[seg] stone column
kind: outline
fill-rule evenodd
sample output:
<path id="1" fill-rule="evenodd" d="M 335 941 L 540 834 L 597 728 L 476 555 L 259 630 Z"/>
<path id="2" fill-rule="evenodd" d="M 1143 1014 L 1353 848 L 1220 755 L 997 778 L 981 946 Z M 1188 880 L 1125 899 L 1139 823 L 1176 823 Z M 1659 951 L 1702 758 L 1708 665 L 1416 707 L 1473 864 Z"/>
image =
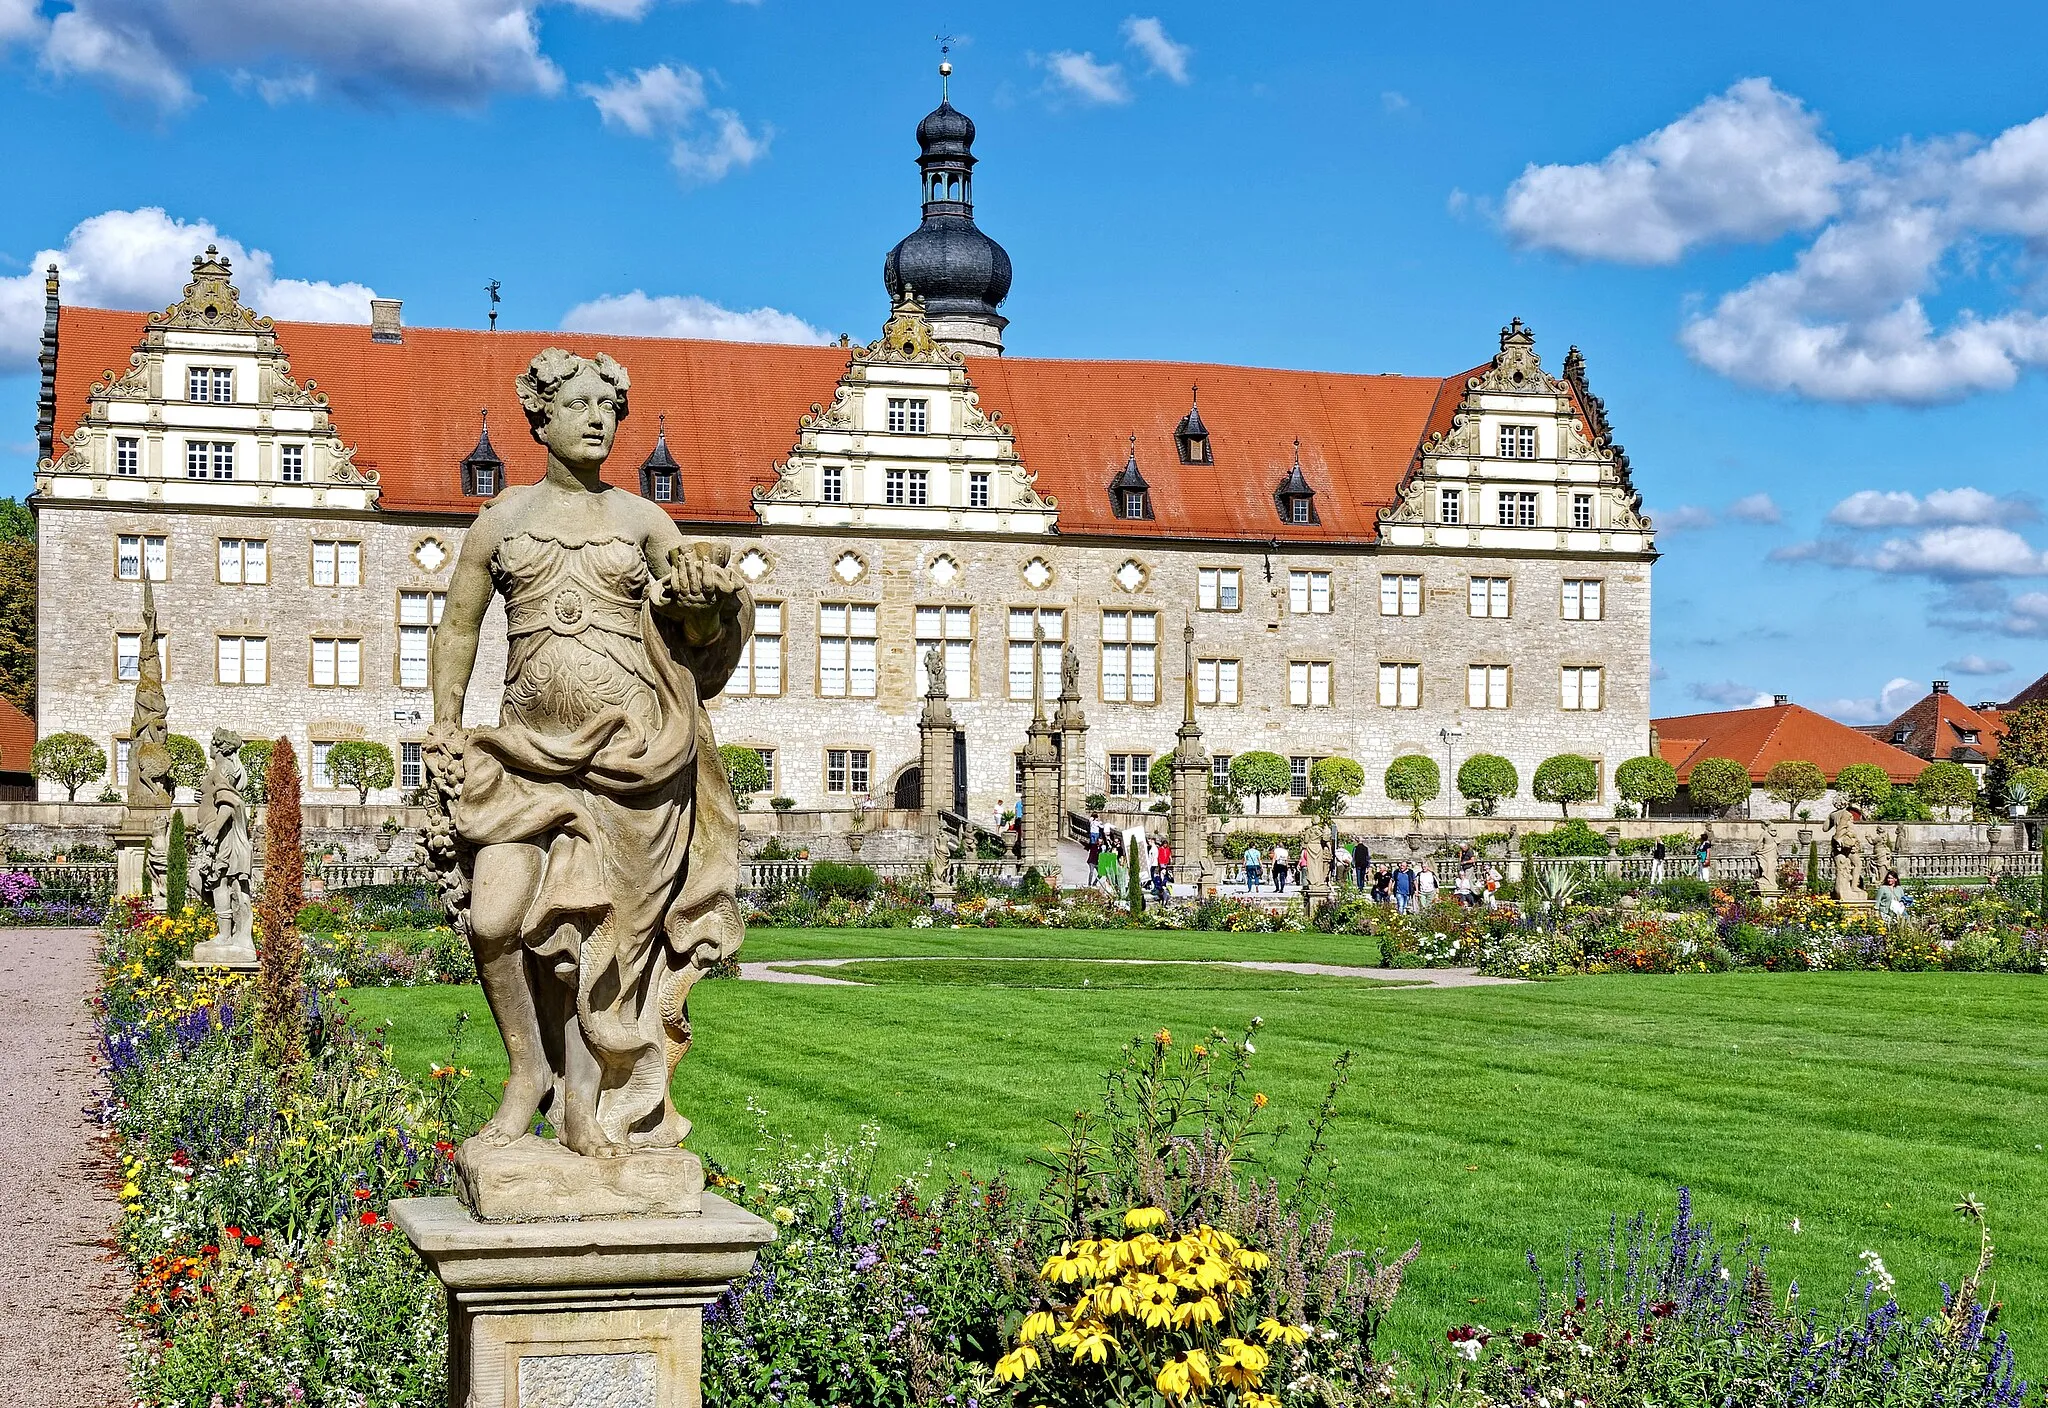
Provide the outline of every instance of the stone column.
<path id="1" fill-rule="evenodd" d="M 956 724 L 949 705 L 945 679 L 943 654 L 938 646 L 927 653 L 928 688 L 919 722 L 922 790 L 921 809 L 928 834 L 936 839 L 943 833 L 938 813 L 951 808 L 955 788 L 954 767 L 954 736 Z"/>
<path id="2" fill-rule="evenodd" d="M 1184 630 L 1184 717 L 1177 734 L 1178 743 L 1172 755 L 1169 836 L 1176 885 L 1190 885 L 1198 898 L 1206 894 L 1216 875 L 1207 850 L 1210 764 L 1201 742 L 1202 733 L 1195 720 L 1194 627 L 1190 621 Z"/>
<path id="3" fill-rule="evenodd" d="M 1033 715 L 1024 752 L 1024 817 L 1020 832 L 1023 864 L 1037 869 L 1052 885 L 1059 885 L 1058 846 L 1064 814 L 1060 802 L 1061 762 L 1053 741 L 1057 731 L 1046 717 L 1042 668 L 1043 628 L 1034 626 L 1033 685 Z"/>
<path id="4" fill-rule="evenodd" d="M 1086 735 L 1088 726 L 1081 703 L 1079 655 L 1069 641 L 1062 649 L 1062 686 L 1052 723 L 1060 736 L 1062 807 L 1064 811 L 1082 811 L 1088 790 Z"/>
<path id="5" fill-rule="evenodd" d="M 164 865 L 160 859 L 161 837 L 168 831 L 168 809 L 149 807 L 127 807 L 112 837 L 116 863 L 116 893 L 123 898 L 143 896 L 146 892 L 161 900 L 164 886 Z M 151 883 L 145 886 L 146 875 Z"/>

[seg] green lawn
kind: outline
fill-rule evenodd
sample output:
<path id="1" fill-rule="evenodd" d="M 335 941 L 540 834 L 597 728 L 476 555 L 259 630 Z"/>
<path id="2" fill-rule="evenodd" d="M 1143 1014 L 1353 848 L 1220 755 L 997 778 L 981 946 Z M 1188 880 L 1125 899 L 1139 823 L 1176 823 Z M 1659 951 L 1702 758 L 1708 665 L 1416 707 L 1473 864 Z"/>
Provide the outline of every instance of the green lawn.
<path id="1" fill-rule="evenodd" d="M 1313 933 L 1262 933 L 1230 934 L 1163 931 L 986 930 L 972 929 L 818 929 L 749 930 L 742 957 L 750 961 L 777 961 L 810 958 L 928 956 L 1032 958 L 1117 958 L 1315 962 L 1375 967 L 1381 959 L 1377 938 Z"/>
<path id="2" fill-rule="evenodd" d="M 1372 988 L 1410 984 L 1377 979 L 1265 971 L 1218 963 L 1181 961 L 1153 962 L 1078 960 L 936 958 L 932 959 L 885 959 L 829 965 L 786 964 L 782 970 L 868 984 L 997 988 L 1075 989 L 1090 988 L 1165 990 L 1299 991 L 1320 988 Z"/>
<path id="3" fill-rule="evenodd" d="M 1691 1185 L 1700 1214 L 1768 1240 L 1779 1277 L 1797 1276 L 1809 1299 L 1847 1288 L 1865 1248 L 1883 1255 L 1910 1310 L 1932 1309 L 1935 1280 L 1964 1272 L 1976 1240 L 1950 1208 L 1966 1192 L 1985 1199 L 2001 1256 L 1995 1276 L 2028 1371 L 2048 1360 L 2048 1052 L 2039 1021 L 2048 992 L 2038 979 L 1989 975 L 1818 974 L 1625 977 L 1468 989 L 1380 988 L 1342 982 L 1295 989 L 977 986 L 911 982 L 893 973 L 885 986 L 847 987 L 710 982 L 692 998 L 698 1043 L 678 1075 L 678 1103 L 697 1123 L 693 1146 L 733 1164 L 754 1144 L 750 1098 L 784 1131 L 850 1138 L 864 1121 L 880 1126 L 891 1166 L 911 1169 L 932 1154 L 963 1167 L 1016 1169 L 1049 1138 L 1049 1122 L 1090 1101 L 1119 1042 L 1165 1025 L 1183 1037 L 1264 1017 L 1255 1070 L 1279 1113 L 1301 1119 L 1314 1107 L 1336 1054 L 1352 1048 L 1358 1061 L 1334 1144 L 1348 1191 L 1343 1230 L 1369 1243 L 1424 1246 L 1394 1321 L 1396 1340 L 1412 1350 L 1466 1319 L 1501 1325 L 1527 1305 L 1525 1248 L 1554 1255 L 1573 1238 L 1603 1238 L 1611 1212 L 1667 1211 L 1679 1183 Z M 750 934 L 747 957 L 915 953 L 1356 959 L 1346 941 L 1310 936 L 1076 935 L 811 931 Z M 504 1069 L 474 988 L 358 991 L 355 1010 L 389 1028 L 399 1058 L 416 1069 L 446 1055 L 449 1022 L 465 1007 L 486 1022 L 463 1056 L 494 1091 Z"/>

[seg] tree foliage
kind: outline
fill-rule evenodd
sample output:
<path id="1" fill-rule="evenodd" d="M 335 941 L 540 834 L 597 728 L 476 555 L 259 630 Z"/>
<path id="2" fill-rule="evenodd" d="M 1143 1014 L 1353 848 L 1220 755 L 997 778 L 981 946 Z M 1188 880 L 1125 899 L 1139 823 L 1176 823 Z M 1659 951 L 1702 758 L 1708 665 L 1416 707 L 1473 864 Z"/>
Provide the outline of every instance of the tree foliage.
<path id="1" fill-rule="evenodd" d="M 1532 796 L 1538 801 L 1559 805 L 1564 816 L 1569 817 L 1571 804 L 1594 800 L 1599 794 L 1599 766 L 1592 760 L 1576 754 L 1559 754 L 1545 759 L 1538 767 L 1532 781 Z"/>
<path id="2" fill-rule="evenodd" d="M 1262 809 L 1263 797 L 1270 795 L 1280 795 L 1289 791 L 1291 786 L 1291 769 L 1287 758 L 1269 751 L 1255 750 L 1235 755 L 1229 765 L 1229 775 L 1232 783 L 1239 792 L 1252 795 L 1255 799 L 1255 813 Z"/>
<path id="3" fill-rule="evenodd" d="M 167 842 L 166 875 L 166 900 L 168 912 L 174 916 L 182 913 L 190 899 L 189 864 L 189 852 L 186 829 L 182 811 L 174 810 L 171 817 Z"/>
<path id="4" fill-rule="evenodd" d="M 1881 822 L 1928 822 L 1934 818 L 1926 803 L 1910 786 L 1896 787 L 1878 803 L 1872 819 Z"/>
<path id="5" fill-rule="evenodd" d="M 720 747 L 719 752 L 738 806 L 744 809 L 749 805 L 753 795 L 769 788 L 769 779 L 766 764 L 758 751 L 742 745 L 727 744 Z"/>
<path id="6" fill-rule="evenodd" d="M 206 751 L 202 745 L 188 736 L 170 733 L 165 742 L 171 761 L 168 779 L 173 789 L 173 796 L 178 788 L 192 789 L 195 793 L 203 782 L 207 765 Z"/>
<path id="7" fill-rule="evenodd" d="M 1675 768 L 1662 757 L 1646 755 L 1625 760 L 1616 768 L 1615 779 L 1616 789 L 1625 800 L 1645 809 L 1652 802 L 1668 801 L 1676 795 L 1678 785 Z"/>
<path id="8" fill-rule="evenodd" d="M 1999 738 L 1999 757 L 2011 768 L 2048 767 L 2048 702 L 2032 702 L 1999 716 L 2005 728 Z"/>
<path id="9" fill-rule="evenodd" d="M 85 735 L 74 732 L 60 732 L 39 739 L 31 749 L 30 769 L 37 778 L 66 788 L 69 800 L 75 800 L 80 787 L 103 776 L 109 766 L 106 752 Z"/>
<path id="10" fill-rule="evenodd" d="M 1805 760 L 1782 759 L 1768 770 L 1763 787 L 1772 798 L 1787 807 L 1788 817 L 1802 804 L 1820 798 L 1827 790 L 1827 780 L 1819 766 Z"/>
<path id="11" fill-rule="evenodd" d="M 1441 773 L 1433 758 L 1420 754 L 1398 756 L 1390 762 L 1384 774 L 1383 784 L 1386 795 L 1393 801 L 1408 803 L 1412 822 L 1419 825 L 1424 804 L 1436 798 L 1441 791 Z"/>
<path id="12" fill-rule="evenodd" d="M 0 694 L 32 717 L 35 712 L 37 564 L 34 515 L 12 497 L 0 498 Z"/>
<path id="13" fill-rule="evenodd" d="M 2017 799 L 2023 794 L 2024 802 L 2030 814 L 2048 813 L 2048 766 L 2027 765 L 2012 769 L 2007 779 L 2007 791 Z"/>
<path id="14" fill-rule="evenodd" d="M 1364 789 L 1365 775 L 1363 766 L 1355 760 L 1342 756 L 1331 756 L 1320 759 L 1311 766 L 1310 781 L 1312 789 L 1331 792 L 1345 797 L 1358 795 Z"/>
<path id="15" fill-rule="evenodd" d="M 369 792 L 391 786 L 396 773 L 392 752 L 382 743 L 360 740 L 349 740 L 333 744 L 328 753 L 327 766 L 328 778 L 337 786 L 356 789 L 360 803 L 366 803 Z"/>
<path id="16" fill-rule="evenodd" d="M 1977 796 L 1977 778 L 1965 765 L 1949 761 L 1937 761 L 1930 764 L 1919 773 L 1912 785 L 1917 796 L 1930 807 L 1948 813 L 1955 809 L 1973 806 Z"/>
<path id="17" fill-rule="evenodd" d="M 267 785 L 269 764 L 274 745 L 268 739 L 250 739 L 245 742 L 239 755 L 248 779 L 243 798 L 251 807 L 268 801 Z"/>
<path id="18" fill-rule="evenodd" d="M 265 827 L 263 884 L 256 911 L 259 968 L 256 1036 L 259 1055 L 274 1068 L 289 1072 L 305 1060 L 304 993 L 305 948 L 297 917 L 304 902 L 304 870 L 299 777 L 296 754 L 289 740 L 281 737 L 274 742 L 268 760 L 265 791 L 270 798 Z"/>
<path id="19" fill-rule="evenodd" d="M 1169 751 L 1154 759 L 1148 772 L 1148 789 L 1153 796 L 1172 796 L 1173 753 Z"/>
<path id="20" fill-rule="evenodd" d="M 1709 811 L 1726 811 L 1746 801 L 1752 789 L 1752 782 L 1747 768 L 1735 760 L 1723 757 L 1709 757 L 1693 765 L 1687 784 L 1689 796 L 1696 806 Z"/>
<path id="21" fill-rule="evenodd" d="M 1492 816 L 1496 814 L 1499 801 L 1516 795 L 1519 789 L 1519 774 L 1512 762 L 1504 756 L 1488 753 L 1475 753 L 1460 766 L 1456 778 L 1456 785 L 1460 794 L 1474 804 L 1471 810 L 1479 815 Z"/>
<path id="22" fill-rule="evenodd" d="M 1874 763 L 1854 763 L 1842 768 L 1833 782 L 1834 789 L 1843 800 L 1867 816 L 1875 814 L 1880 805 L 1893 793 L 1893 785 L 1882 767 Z"/>

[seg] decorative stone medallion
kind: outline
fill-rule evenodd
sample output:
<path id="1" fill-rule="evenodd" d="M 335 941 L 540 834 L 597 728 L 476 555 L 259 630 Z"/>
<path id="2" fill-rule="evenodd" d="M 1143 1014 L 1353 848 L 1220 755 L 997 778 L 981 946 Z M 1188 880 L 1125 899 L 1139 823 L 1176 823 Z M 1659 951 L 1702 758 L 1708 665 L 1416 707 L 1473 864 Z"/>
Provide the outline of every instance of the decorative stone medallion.
<path id="1" fill-rule="evenodd" d="M 769 572 L 772 564 L 762 550 L 750 548 L 740 556 L 736 564 L 740 572 L 751 582 L 757 582 Z"/>
<path id="2" fill-rule="evenodd" d="M 859 581 L 867 572 L 867 565 L 859 554 L 849 551 L 840 555 L 834 562 L 832 568 L 834 575 L 847 585 L 851 585 Z"/>
<path id="3" fill-rule="evenodd" d="M 1114 572 L 1114 579 L 1119 587 L 1127 593 L 1134 593 L 1140 590 L 1146 583 L 1148 576 L 1147 570 L 1135 559 L 1127 559 Z"/>

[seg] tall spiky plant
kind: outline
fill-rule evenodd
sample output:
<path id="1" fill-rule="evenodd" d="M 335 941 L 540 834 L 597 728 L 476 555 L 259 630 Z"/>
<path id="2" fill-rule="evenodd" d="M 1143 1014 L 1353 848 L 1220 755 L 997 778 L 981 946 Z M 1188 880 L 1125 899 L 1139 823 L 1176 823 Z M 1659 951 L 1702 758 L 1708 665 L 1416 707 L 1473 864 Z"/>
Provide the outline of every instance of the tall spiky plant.
<path id="1" fill-rule="evenodd" d="M 301 836 L 300 783 L 295 752 L 289 740 L 279 737 L 272 749 L 264 782 L 268 803 L 265 829 L 264 878 L 256 915 L 259 966 L 258 993 L 258 1050 L 264 1060 L 276 1069 L 289 1070 L 304 1062 L 306 1051 L 303 999 L 305 948 L 296 917 L 303 905 L 304 865 Z"/>

